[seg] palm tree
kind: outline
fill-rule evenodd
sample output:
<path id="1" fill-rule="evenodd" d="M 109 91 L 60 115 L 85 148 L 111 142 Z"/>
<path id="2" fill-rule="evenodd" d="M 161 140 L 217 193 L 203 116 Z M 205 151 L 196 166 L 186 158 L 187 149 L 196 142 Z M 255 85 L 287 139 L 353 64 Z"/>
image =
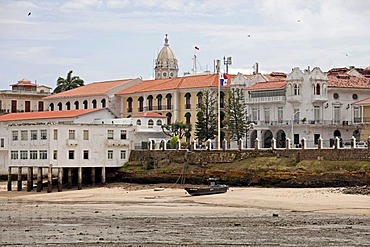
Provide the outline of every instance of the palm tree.
<path id="1" fill-rule="evenodd" d="M 58 93 L 70 90 L 84 85 L 84 81 L 77 76 L 72 76 L 73 70 L 70 70 L 67 75 L 67 78 L 65 79 L 61 77 L 60 76 L 57 80 L 57 86 L 54 90 L 53 93 Z"/>

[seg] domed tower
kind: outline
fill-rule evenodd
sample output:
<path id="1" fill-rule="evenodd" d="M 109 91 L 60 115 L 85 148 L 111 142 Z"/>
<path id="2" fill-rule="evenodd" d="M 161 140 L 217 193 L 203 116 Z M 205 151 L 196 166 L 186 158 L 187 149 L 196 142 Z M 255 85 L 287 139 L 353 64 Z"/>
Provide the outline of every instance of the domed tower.
<path id="1" fill-rule="evenodd" d="M 155 62 L 155 79 L 175 78 L 178 77 L 178 62 L 174 55 L 173 51 L 170 48 L 168 42 L 167 33 L 165 36 L 165 41 L 164 46 L 160 51 Z"/>

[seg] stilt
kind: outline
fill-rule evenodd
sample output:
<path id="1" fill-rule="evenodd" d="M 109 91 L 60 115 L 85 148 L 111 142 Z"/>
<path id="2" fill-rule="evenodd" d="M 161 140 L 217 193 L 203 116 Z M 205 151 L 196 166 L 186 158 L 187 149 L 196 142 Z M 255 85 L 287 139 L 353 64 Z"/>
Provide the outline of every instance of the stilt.
<path id="1" fill-rule="evenodd" d="M 12 191 L 12 180 L 11 167 L 8 167 L 8 180 L 7 189 L 8 191 Z"/>
<path id="2" fill-rule="evenodd" d="M 95 185 L 95 175 L 96 177 L 95 172 L 95 167 L 92 167 L 91 170 L 91 181 L 92 185 Z"/>
<path id="3" fill-rule="evenodd" d="M 18 172 L 17 187 L 17 191 L 22 191 L 22 167 L 18 167 Z"/>
<path id="4" fill-rule="evenodd" d="M 28 167 L 27 180 L 27 192 L 28 192 L 32 191 L 33 187 L 32 176 L 33 178 L 33 169 L 32 167 Z"/>
<path id="5" fill-rule="evenodd" d="M 72 168 L 66 168 L 68 169 L 67 172 L 68 173 L 67 176 L 67 188 L 70 189 L 72 188 Z"/>
<path id="6" fill-rule="evenodd" d="M 82 167 L 79 167 L 78 170 L 78 190 L 81 190 L 82 188 Z"/>
<path id="7" fill-rule="evenodd" d="M 61 192 L 62 190 L 63 173 L 63 168 L 58 168 L 58 192 Z"/>
<path id="8" fill-rule="evenodd" d="M 37 192 L 41 192 L 42 190 L 43 185 L 42 182 L 42 168 L 40 167 L 38 167 L 37 180 Z"/>
<path id="9" fill-rule="evenodd" d="M 102 167 L 101 176 L 101 181 L 103 185 L 106 183 L 106 174 L 105 167 Z"/>
<path id="10" fill-rule="evenodd" d="M 51 164 L 48 169 L 48 182 L 47 193 L 51 193 L 52 191 L 52 169 Z"/>

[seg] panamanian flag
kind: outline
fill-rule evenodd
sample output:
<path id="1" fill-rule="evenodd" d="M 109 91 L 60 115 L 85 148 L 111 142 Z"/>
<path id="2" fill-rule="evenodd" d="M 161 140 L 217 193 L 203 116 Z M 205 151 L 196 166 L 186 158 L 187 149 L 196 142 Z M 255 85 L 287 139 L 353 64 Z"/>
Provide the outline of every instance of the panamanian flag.
<path id="1" fill-rule="evenodd" d="M 220 79 L 220 86 L 227 86 L 228 81 L 228 77 L 226 73 L 220 73 L 219 77 Z"/>

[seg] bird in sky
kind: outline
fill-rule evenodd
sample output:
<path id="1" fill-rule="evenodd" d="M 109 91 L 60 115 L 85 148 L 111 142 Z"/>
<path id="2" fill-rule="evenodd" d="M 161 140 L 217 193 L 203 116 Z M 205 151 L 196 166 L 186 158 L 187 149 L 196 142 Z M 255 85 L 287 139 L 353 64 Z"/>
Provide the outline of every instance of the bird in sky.
<path id="1" fill-rule="evenodd" d="M 301 20 L 299 20 L 296 22 L 301 22 Z"/>
<path id="2" fill-rule="evenodd" d="M 348 56 L 348 54 L 345 54 L 345 56 Z"/>
<path id="3" fill-rule="evenodd" d="M 250 33 L 249 35 L 248 33 L 247 37 L 251 37 Z"/>
<path id="4" fill-rule="evenodd" d="M 29 12 L 28 15 L 29 17 L 31 14 L 31 12 Z"/>

